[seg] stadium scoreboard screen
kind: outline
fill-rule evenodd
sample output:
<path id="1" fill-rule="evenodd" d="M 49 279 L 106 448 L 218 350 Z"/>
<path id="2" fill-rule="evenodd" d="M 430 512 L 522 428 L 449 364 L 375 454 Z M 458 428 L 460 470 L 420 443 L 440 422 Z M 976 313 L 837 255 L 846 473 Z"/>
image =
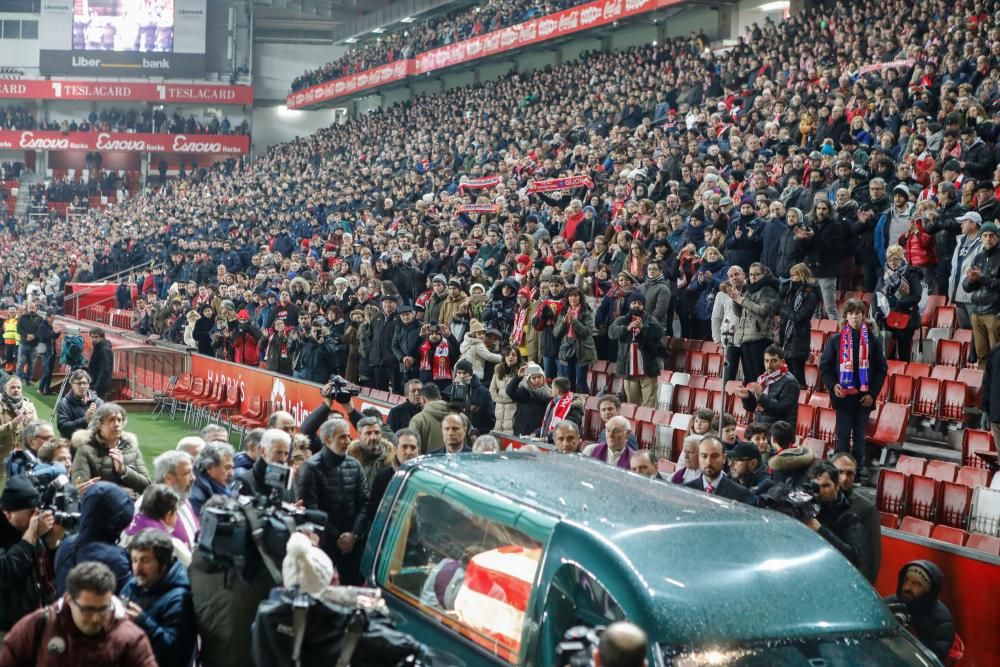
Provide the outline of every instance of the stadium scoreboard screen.
<path id="1" fill-rule="evenodd" d="M 206 0 L 43 0 L 41 8 L 40 43 L 40 70 L 43 75 L 77 75 L 128 77 L 146 76 L 165 77 L 198 77 L 204 74 L 206 35 Z"/>

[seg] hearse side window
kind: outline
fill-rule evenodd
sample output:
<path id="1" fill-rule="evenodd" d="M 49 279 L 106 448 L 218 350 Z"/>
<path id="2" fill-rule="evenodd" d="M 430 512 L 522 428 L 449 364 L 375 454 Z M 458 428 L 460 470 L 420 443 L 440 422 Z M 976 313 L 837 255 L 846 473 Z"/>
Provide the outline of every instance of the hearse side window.
<path id="1" fill-rule="evenodd" d="M 524 623 L 524 618 L 542 551 L 541 543 L 509 525 L 474 514 L 456 501 L 421 492 L 416 494 L 401 512 L 404 527 L 396 539 L 386 583 L 387 589 L 492 653 L 512 663 L 517 662 Z"/>
<path id="2" fill-rule="evenodd" d="M 554 575 L 548 590 L 545 605 L 545 618 L 552 636 L 552 643 L 556 644 L 563 640 L 567 630 L 577 626 L 595 627 L 608 625 L 616 621 L 625 620 L 625 614 L 616 601 L 597 579 L 573 563 L 568 563 L 561 566 Z"/>

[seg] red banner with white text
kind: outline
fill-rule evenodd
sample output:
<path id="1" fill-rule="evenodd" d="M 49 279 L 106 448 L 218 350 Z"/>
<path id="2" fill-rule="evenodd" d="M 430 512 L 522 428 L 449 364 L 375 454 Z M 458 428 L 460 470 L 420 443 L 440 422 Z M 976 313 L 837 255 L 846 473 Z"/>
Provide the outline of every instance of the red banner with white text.
<path id="1" fill-rule="evenodd" d="M 84 81 L 74 80 L 36 80 L 18 79 L 0 81 L 0 99 L 78 100 L 83 101 L 132 101 L 189 104 L 205 103 L 210 104 L 250 105 L 253 101 L 253 86 L 168 83 Z"/>
<path id="2" fill-rule="evenodd" d="M 414 60 L 400 60 L 391 63 L 333 80 L 291 93 L 286 99 L 286 107 L 296 109 L 345 96 L 364 90 L 402 80 L 414 74 Z"/>
<path id="3" fill-rule="evenodd" d="M 101 151 L 150 152 L 196 154 L 230 154 L 241 155 L 249 152 L 250 138 L 245 135 L 206 135 L 94 132 L 73 132 L 26 130 L 0 130 L 0 149 L 56 151 Z"/>

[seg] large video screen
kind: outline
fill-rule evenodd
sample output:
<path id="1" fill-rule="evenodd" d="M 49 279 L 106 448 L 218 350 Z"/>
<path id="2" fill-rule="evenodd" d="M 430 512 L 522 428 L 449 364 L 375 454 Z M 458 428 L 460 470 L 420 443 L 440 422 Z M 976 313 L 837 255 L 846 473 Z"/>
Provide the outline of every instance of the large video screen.
<path id="1" fill-rule="evenodd" d="M 88 51 L 154 53 L 172 53 L 174 48 L 174 23 L 175 11 L 174 0 L 73 0 L 73 24 L 72 51 Z"/>

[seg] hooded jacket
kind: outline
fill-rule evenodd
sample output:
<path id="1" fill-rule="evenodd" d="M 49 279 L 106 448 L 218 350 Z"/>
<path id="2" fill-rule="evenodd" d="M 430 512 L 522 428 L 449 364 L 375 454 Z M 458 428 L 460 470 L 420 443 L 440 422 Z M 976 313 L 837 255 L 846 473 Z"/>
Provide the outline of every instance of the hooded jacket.
<path id="1" fill-rule="evenodd" d="M 137 438 L 134 433 L 123 432 L 117 446 L 123 456 L 124 472 L 120 475 L 115 469 L 108 448 L 90 431 L 80 430 L 73 434 L 71 442 L 76 451 L 73 461 L 72 472 L 72 479 L 78 482 L 97 477 L 102 480 L 120 485 L 140 494 L 150 485 L 151 479 L 138 444 Z"/>
<path id="2" fill-rule="evenodd" d="M 467 331 L 460 346 L 461 358 L 467 360 L 472 364 L 473 370 L 473 375 L 480 380 L 484 377 L 486 363 L 499 363 L 502 359 L 501 355 L 488 349 L 484 341 Z"/>
<path id="3" fill-rule="evenodd" d="M 409 426 L 420 434 L 421 454 L 432 453 L 444 447 L 442 428 L 442 420 L 451 411 L 446 400 L 434 400 L 425 404 L 422 410 L 411 419 Z"/>
<path id="4" fill-rule="evenodd" d="M 913 560 L 902 567 L 897 582 L 897 593 L 884 599 L 887 604 L 901 604 L 905 606 L 909 619 L 907 627 L 922 643 L 943 661 L 947 658 L 955 636 L 955 626 L 950 610 L 938 599 L 943 581 L 943 574 L 936 564 L 927 560 Z M 925 596 L 910 602 L 903 602 L 900 597 L 906 571 L 911 567 L 917 567 L 924 571 L 931 583 L 930 589 Z"/>
<path id="5" fill-rule="evenodd" d="M 187 570 L 180 561 L 174 560 L 161 580 L 148 589 L 140 588 L 133 578 L 121 591 L 122 598 L 136 602 L 144 611 L 134 622 L 146 632 L 159 667 L 189 667 L 192 663 L 195 647 L 196 625 L 190 585 Z"/>
<path id="6" fill-rule="evenodd" d="M 386 468 L 393 468 L 395 460 L 395 455 L 393 443 L 384 437 L 379 437 L 383 450 L 382 455 L 369 461 L 359 439 L 350 442 L 347 452 L 347 456 L 357 461 L 361 465 L 366 483 L 366 488 L 370 489 L 377 473 Z"/>
<path id="7" fill-rule="evenodd" d="M 663 330 L 658 321 L 644 314 L 638 336 L 637 341 L 643 364 L 644 376 L 651 378 L 657 377 L 665 361 L 659 354 L 662 344 Z M 631 315 L 625 314 L 614 321 L 609 329 L 609 338 L 617 342 L 616 366 L 620 375 L 626 376 L 630 346 L 633 338 L 628 328 L 631 320 Z"/>
<path id="8" fill-rule="evenodd" d="M 30 544 L 22 539 L 22 533 L 14 528 L 2 513 L 0 513 L 0 581 L 5 582 L 0 589 L 0 632 L 6 632 L 24 615 L 42 606 L 45 601 L 39 582 L 37 560 L 40 556 L 51 560 L 51 551 L 42 556 L 44 542 L 40 541 L 37 545 Z"/>
<path id="9" fill-rule="evenodd" d="M 671 329 L 667 317 L 672 296 L 671 288 L 666 278 L 662 275 L 655 279 L 650 279 L 639 286 L 646 300 L 646 311 L 653 317 L 657 319 L 665 330 Z"/>
<path id="10" fill-rule="evenodd" d="M 77 564 L 87 561 L 98 561 L 108 566 L 117 579 L 116 592 L 120 591 L 132 577 L 130 560 L 124 549 L 117 544 L 120 534 L 131 524 L 134 513 L 134 503 L 120 486 L 106 482 L 98 482 L 83 495 L 81 506 L 78 532 L 65 538 L 58 548 L 55 561 L 56 588 L 59 595 L 65 592 L 68 573 Z"/>

